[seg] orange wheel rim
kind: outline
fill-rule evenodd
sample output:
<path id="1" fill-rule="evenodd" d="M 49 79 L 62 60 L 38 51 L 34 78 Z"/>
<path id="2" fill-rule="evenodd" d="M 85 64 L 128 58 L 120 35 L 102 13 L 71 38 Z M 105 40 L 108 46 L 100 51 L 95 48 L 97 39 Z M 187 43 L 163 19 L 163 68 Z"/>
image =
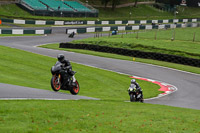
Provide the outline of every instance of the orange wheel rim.
<path id="1" fill-rule="evenodd" d="M 76 82 L 77 86 L 73 87 L 74 92 L 77 93 L 79 92 L 79 86 L 77 82 L 76 80 Z"/>
<path id="2" fill-rule="evenodd" d="M 56 90 L 59 90 L 60 89 L 60 85 L 57 80 L 58 79 L 55 75 L 55 77 L 53 81 L 53 85 Z"/>

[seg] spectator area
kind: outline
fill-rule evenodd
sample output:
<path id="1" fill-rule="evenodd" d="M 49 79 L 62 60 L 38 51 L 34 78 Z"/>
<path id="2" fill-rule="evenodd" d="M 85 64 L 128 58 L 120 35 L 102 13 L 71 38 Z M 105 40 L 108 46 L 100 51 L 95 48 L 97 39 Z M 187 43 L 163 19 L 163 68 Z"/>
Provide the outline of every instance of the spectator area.
<path id="1" fill-rule="evenodd" d="M 76 1 L 64 1 L 64 3 L 68 5 L 78 11 L 84 11 L 89 12 L 92 11 L 83 5 Z"/>
<path id="2" fill-rule="evenodd" d="M 98 15 L 98 10 L 97 10 L 89 5 L 85 5 L 81 2 L 77 0 L 21 0 L 20 2 L 20 6 L 25 9 L 32 14 L 37 15 L 48 16 L 52 16 L 69 17 L 97 17 Z"/>
<path id="3" fill-rule="evenodd" d="M 36 10 L 47 10 L 47 6 L 43 4 L 37 0 L 21 0 L 32 8 Z"/>
<path id="4" fill-rule="evenodd" d="M 66 11 L 77 12 L 75 11 L 84 12 L 91 12 L 91 10 L 85 6 L 80 3 L 76 1 L 67 1 L 51 0 L 21 0 L 35 10 L 45 10 L 49 9 L 49 8 L 53 10 Z"/>
<path id="5" fill-rule="evenodd" d="M 54 10 L 69 11 L 74 11 L 72 8 L 66 5 L 61 1 L 55 0 L 40 0 L 41 2 L 47 5 Z"/>

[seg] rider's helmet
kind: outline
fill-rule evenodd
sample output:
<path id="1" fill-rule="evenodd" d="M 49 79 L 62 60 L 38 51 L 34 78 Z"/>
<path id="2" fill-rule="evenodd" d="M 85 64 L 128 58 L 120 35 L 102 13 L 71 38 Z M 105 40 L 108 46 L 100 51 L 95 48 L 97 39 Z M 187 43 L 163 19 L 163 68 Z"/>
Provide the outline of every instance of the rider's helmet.
<path id="1" fill-rule="evenodd" d="M 131 84 L 133 84 L 137 81 L 134 79 L 133 79 L 131 80 Z"/>
<path id="2" fill-rule="evenodd" d="M 59 54 L 58 53 L 57 58 L 59 62 L 63 62 L 65 58 L 64 55 L 65 54 Z"/>

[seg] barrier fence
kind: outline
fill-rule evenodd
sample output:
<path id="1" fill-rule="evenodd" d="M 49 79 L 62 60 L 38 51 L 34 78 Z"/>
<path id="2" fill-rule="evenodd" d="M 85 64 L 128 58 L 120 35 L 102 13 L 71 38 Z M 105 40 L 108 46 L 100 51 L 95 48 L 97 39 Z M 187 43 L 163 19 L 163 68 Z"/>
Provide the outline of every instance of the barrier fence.
<path id="1" fill-rule="evenodd" d="M 15 19 L 1 18 L 2 22 L 5 22 L 19 24 L 28 24 L 45 25 L 77 25 L 75 24 L 82 25 L 92 25 L 103 24 L 101 25 L 113 24 L 117 25 L 122 24 L 132 24 L 130 25 L 137 24 L 159 24 L 176 23 L 181 23 L 196 22 L 200 22 L 200 18 L 190 19 L 175 19 L 157 20 L 118 20 L 102 21 L 98 20 L 94 21 L 80 21 L 82 20 L 74 21 L 66 21 L 68 20 L 62 21 L 55 21 L 37 20 L 29 20 Z"/>
<path id="2" fill-rule="evenodd" d="M 84 28 L 70 29 L 66 29 L 66 34 L 69 34 L 73 32 L 78 33 L 86 33 L 99 32 L 103 32 L 116 30 L 120 31 L 133 30 L 144 30 L 161 29 L 177 28 L 194 27 L 199 27 L 200 25 L 200 23 L 185 23 L 181 24 L 163 24 L 147 25 L 143 25 L 127 26 L 117 26 L 105 27 L 107 26 L 103 27 L 94 27 Z"/>
<path id="3" fill-rule="evenodd" d="M 175 28 L 169 29 L 160 29 L 144 30 L 126 31 L 119 31 L 118 30 L 117 35 L 112 35 L 112 33 L 111 32 L 105 33 L 104 34 L 101 32 L 95 32 L 94 34 L 94 38 L 98 38 L 104 36 L 102 35 L 107 36 L 113 38 L 123 38 L 128 39 L 132 38 L 141 39 L 160 40 L 169 40 L 173 41 L 175 40 L 195 42 L 200 42 L 200 28 L 193 28 L 189 27 L 187 28 L 181 28 L 173 29 Z"/>
<path id="4" fill-rule="evenodd" d="M 21 29 L 0 29 L 0 34 L 51 34 L 52 33 L 52 29 L 39 30 L 35 30 Z"/>

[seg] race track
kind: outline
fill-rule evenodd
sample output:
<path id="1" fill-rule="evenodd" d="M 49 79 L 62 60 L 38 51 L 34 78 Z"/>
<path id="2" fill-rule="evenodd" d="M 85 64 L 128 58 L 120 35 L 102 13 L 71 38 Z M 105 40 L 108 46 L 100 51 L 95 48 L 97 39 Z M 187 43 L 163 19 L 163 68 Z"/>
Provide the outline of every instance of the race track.
<path id="1" fill-rule="evenodd" d="M 51 100 L 77 100 L 82 99 L 99 100 L 95 98 L 88 97 L 77 95 L 73 95 L 59 92 L 55 92 L 47 90 L 38 89 L 26 87 L 18 86 L 13 85 L 5 84 L 0 83 L 0 99 L 5 99 L 12 100 L 12 99 L 16 100 L 27 99 L 34 99 Z"/>
<path id="2" fill-rule="evenodd" d="M 146 103 L 159 104 L 180 107 L 196 109 L 200 109 L 200 75 L 185 72 L 157 66 L 141 63 L 122 60 L 113 59 L 81 54 L 70 52 L 54 50 L 47 49 L 36 47 L 34 46 L 50 43 L 57 43 L 70 41 L 74 39 L 79 39 L 95 36 L 92 34 L 82 34 L 76 35 L 73 39 L 69 38 L 64 34 L 51 34 L 53 35 L 44 36 L 22 37 L 0 37 L 0 45 L 7 46 L 31 52 L 48 56 L 52 57 L 56 57 L 58 53 L 63 53 L 70 61 L 90 66 L 92 66 L 117 72 L 143 77 L 151 79 L 165 82 L 173 85 L 177 87 L 178 91 L 166 96 L 159 98 L 145 101 Z M 0 93 L 0 98 L 5 98 L 3 93 Z M 0 84 L 0 90 L 1 92 L 2 85 L 6 84 Z"/>

